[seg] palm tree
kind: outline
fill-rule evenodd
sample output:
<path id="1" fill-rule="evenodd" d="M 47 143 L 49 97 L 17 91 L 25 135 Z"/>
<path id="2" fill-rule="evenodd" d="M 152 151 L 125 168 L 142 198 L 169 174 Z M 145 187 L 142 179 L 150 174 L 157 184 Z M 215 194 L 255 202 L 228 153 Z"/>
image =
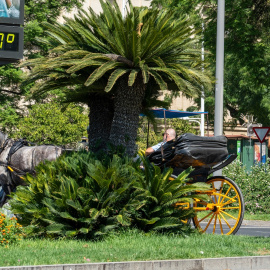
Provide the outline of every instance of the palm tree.
<path id="1" fill-rule="evenodd" d="M 24 65 L 33 66 L 32 72 L 25 83 L 36 82 L 33 91 L 34 95 L 41 95 L 53 89 L 61 89 L 68 101 L 84 101 L 90 106 L 90 142 L 95 143 L 104 133 L 103 140 L 108 140 L 114 145 L 124 145 L 128 155 L 134 154 L 139 117 L 145 97 L 156 96 L 159 90 L 169 90 L 175 93 L 181 92 L 187 96 L 192 97 L 200 95 L 202 86 L 207 87 L 211 85 L 210 79 L 201 71 L 200 60 L 200 51 L 197 47 L 196 33 L 189 19 L 185 17 L 174 20 L 174 12 L 170 10 L 160 10 L 156 8 L 134 7 L 130 4 L 130 9 L 124 19 L 117 3 L 112 4 L 100 0 L 103 11 L 98 15 L 90 8 L 88 12 L 82 10 L 73 19 L 65 18 L 65 24 L 53 23 L 46 23 L 49 38 L 42 40 L 49 44 L 52 49 L 46 58 L 27 61 Z M 104 126 L 100 123 L 106 123 L 106 136 L 104 132 Z M 107 110 L 108 115 L 104 115 L 104 110 Z M 96 134 L 91 133 L 95 129 Z"/>

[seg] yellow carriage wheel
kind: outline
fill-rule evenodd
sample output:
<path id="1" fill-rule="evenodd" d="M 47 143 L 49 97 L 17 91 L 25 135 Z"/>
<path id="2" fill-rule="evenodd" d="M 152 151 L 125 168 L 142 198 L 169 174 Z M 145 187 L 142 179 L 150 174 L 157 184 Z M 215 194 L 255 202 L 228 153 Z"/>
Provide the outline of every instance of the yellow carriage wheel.
<path id="1" fill-rule="evenodd" d="M 226 177 L 219 176 L 210 178 L 207 182 L 211 187 L 210 191 L 205 193 L 209 195 L 209 199 L 205 201 L 199 200 L 195 200 L 193 206 L 194 210 L 196 211 L 196 215 L 193 219 L 194 226 L 202 232 L 217 234 L 222 234 L 226 235 L 235 234 L 241 226 L 243 220 L 244 214 L 244 201 L 243 196 L 240 189 L 234 181 Z"/>

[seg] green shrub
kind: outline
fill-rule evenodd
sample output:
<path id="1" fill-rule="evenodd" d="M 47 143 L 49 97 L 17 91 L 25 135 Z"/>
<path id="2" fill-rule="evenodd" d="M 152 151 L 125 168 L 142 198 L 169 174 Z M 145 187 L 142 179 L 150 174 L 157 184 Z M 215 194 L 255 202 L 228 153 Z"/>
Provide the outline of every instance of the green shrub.
<path id="1" fill-rule="evenodd" d="M 26 180 L 29 186 L 19 186 L 10 203 L 12 212 L 20 217 L 20 223 L 27 227 L 27 231 L 29 235 L 57 237 L 61 236 L 94 239 L 122 227 L 137 227 L 145 231 L 155 230 L 164 231 L 184 231 L 189 227 L 181 221 L 192 216 L 193 210 L 176 209 L 174 205 L 177 202 L 183 202 L 190 201 L 193 196 L 192 192 L 207 187 L 203 184 L 193 185 L 186 185 L 186 178 L 190 170 L 182 174 L 176 180 L 170 181 L 171 170 L 165 170 L 161 172 L 160 168 L 154 166 L 145 158 L 141 157 L 146 170 L 141 170 L 139 164 L 126 157 L 103 155 L 98 157 L 91 152 L 78 152 L 61 157 L 54 162 L 49 162 L 39 165 L 36 169 L 36 176 L 27 175 Z"/>
<path id="2" fill-rule="evenodd" d="M 9 217 L 4 214 L 0 212 L 0 246 L 3 246 L 8 247 L 9 245 L 14 243 L 22 239 L 24 233 L 21 225 L 17 222 L 17 218 L 15 217 Z"/>
<path id="3" fill-rule="evenodd" d="M 184 222 L 194 216 L 194 209 L 185 209 L 179 204 L 182 203 L 192 203 L 194 197 L 199 198 L 205 198 L 205 196 L 196 194 L 196 190 L 208 190 L 209 186 L 204 183 L 188 184 L 187 186 L 188 176 L 192 170 L 191 168 L 181 173 L 176 179 L 172 179 L 171 176 L 173 169 L 167 168 L 162 171 L 159 167 L 150 164 L 149 160 L 141 156 L 144 167 L 144 177 L 139 179 L 136 191 L 132 194 L 132 198 L 130 202 L 132 206 L 130 209 L 133 225 L 145 231 L 151 231 L 151 230 L 164 232 L 168 231 L 172 232 L 185 233 L 189 227 Z M 177 207 L 175 203 L 179 203 Z"/>
<path id="4" fill-rule="evenodd" d="M 86 110 L 82 107 L 78 105 L 71 105 L 67 107 L 65 111 L 62 111 L 61 105 L 55 102 L 48 102 L 50 103 L 38 104 L 33 105 L 29 110 L 29 114 L 21 118 L 16 125 L 16 130 L 9 134 L 12 138 L 25 138 L 30 141 L 39 144 L 45 144 L 68 145 L 75 146 L 78 141 L 80 141 L 82 136 L 87 136 L 87 128 L 89 121 Z"/>
<path id="5" fill-rule="evenodd" d="M 104 159 L 103 163 L 96 159 L 92 153 L 80 152 L 69 155 L 60 157 L 57 161 L 39 165 L 36 170 L 37 172 L 36 177 L 27 174 L 26 180 L 30 185 L 26 187 L 19 187 L 10 203 L 13 213 L 19 215 L 22 225 L 28 225 L 29 233 L 36 235 L 64 236 L 75 237 L 73 236 L 92 238 L 105 234 L 118 226 L 117 215 L 129 199 L 132 190 L 131 185 L 139 177 L 135 169 L 131 165 L 131 161 L 126 158 L 121 159 L 117 156 L 113 156 L 112 160 Z"/>
<path id="6" fill-rule="evenodd" d="M 223 174 L 236 182 L 241 190 L 243 194 L 245 202 L 245 210 L 251 214 L 259 214 L 263 213 L 268 214 L 270 213 L 270 207 L 269 209 L 270 201 L 270 196 L 269 198 L 270 190 L 270 174 L 269 159 L 266 164 L 259 165 L 255 165 L 252 167 L 250 172 L 247 172 L 245 168 L 241 162 L 237 160 L 225 168 L 223 170 Z"/>

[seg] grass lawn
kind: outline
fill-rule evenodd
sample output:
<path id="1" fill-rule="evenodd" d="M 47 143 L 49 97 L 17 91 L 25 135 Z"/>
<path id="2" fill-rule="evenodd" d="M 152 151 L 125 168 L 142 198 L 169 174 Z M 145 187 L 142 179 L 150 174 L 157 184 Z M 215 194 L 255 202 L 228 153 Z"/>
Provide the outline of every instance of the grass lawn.
<path id="1" fill-rule="evenodd" d="M 270 255 L 270 243 L 269 238 L 260 237 L 238 236 L 221 236 L 208 234 L 200 235 L 196 233 L 189 237 L 183 237 L 172 235 L 146 234 L 133 230 L 108 236 L 105 240 L 96 242 L 73 240 L 52 240 L 48 239 L 38 240 L 24 240 L 17 245 L 13 245 L 8 248 L 0 247 L 1 260 L 0 261 L 0 266 L 14 266 L 33 265 L 56 264 L 69 264 L 97 262 L 138 261 L 176 259 L 211 258 L 218 257 L 245 256 L 266 255 Z"/>
<path id="2" fill-rule="evenodd" d="M 254 214 L 252 215 L 247 212 L 245 212 L 244 217 L 244 219 L 249 220 L 257 220 L 270 221 L 270 214 Z"/>

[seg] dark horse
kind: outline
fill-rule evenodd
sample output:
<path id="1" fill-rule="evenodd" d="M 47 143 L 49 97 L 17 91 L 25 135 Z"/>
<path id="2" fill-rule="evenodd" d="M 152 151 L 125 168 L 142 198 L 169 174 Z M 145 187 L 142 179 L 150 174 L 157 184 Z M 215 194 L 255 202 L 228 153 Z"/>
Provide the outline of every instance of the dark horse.
<path id="1" fill-rule="evenodd" d="M 8 138 L 7 134 L 0 132 L 0 207 L 2 207 L 6 201 L 8 197 L 7 196 L 19 185 L 25 185 L 22 175 L 29 173 L 34 173 L 34 168 L 41 162 L 46 160 L 51 161 L 55 160 L 63 153 L 64 149 L 53 145 L 29 146 L 26 141 L 21 140 L 17 141 Z"/>

